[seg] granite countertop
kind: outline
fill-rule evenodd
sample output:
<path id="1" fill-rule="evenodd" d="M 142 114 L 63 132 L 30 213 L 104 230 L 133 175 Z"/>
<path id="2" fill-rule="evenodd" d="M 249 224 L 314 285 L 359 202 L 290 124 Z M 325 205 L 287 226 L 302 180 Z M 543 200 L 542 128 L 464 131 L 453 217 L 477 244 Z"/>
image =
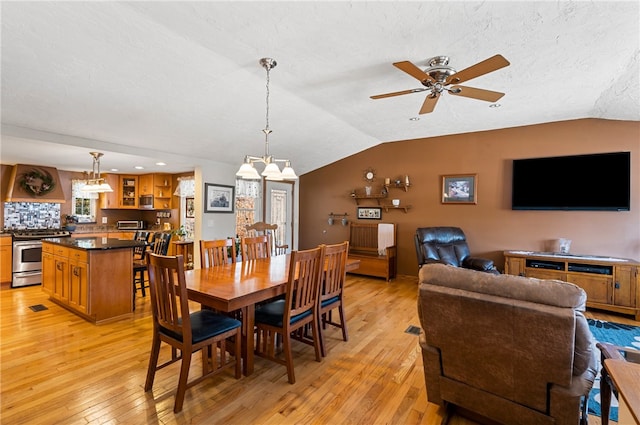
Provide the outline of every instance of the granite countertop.
<path id="1" fill-rule="evenodd" d="M 63 238 L 52 238 L 42 239 L 44 241 L 71 248 L 90 250 L 97 250 L 118 249 L 129 248 L 146 245 L 144 241 L 126 240 L 113 238 L 91 237 L 76 237 L 72 238 L 67 237 Z"/>

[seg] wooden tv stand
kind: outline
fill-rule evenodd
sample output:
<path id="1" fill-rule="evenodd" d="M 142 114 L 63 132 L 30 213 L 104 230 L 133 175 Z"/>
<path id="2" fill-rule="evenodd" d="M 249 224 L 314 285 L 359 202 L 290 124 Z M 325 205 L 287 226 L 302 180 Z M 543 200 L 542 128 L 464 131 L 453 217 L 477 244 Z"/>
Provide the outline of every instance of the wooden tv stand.
<path id="1" fill-rule="evenodd" d="M 587 294 L 587 307 L 601 309 L 624 314 L 634 315 L 636 321 L 640 321 L 640 262 L 630 259 L 546 252 L 524 251 L 505 251 L 505 274 L 517 275 L 545 279 L 557 279 L 576 284 L 585 290 Z"/>

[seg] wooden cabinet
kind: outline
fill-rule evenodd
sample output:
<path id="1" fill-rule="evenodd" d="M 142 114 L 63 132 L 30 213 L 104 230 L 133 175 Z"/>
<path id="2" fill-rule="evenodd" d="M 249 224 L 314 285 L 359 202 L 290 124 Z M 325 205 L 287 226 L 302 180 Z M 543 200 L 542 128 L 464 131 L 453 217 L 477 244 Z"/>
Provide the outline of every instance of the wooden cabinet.
<path id="1" fill-rule="evenodd" d="M 94 323 L 100 323 L 130 316 L 133 310 L 133 283 L 132 248 L 85 250 L 87 249 L 65 247 L 55 243 L 43 242 L 43 263 L 42 290 L 50 296 L 51 300 Z"/>
<path id="2" fill-rule="evenodd" d="M 0 236 L 0 282 L 12 282 L 12 238 L 9 236 Z"/>
<path id="3" fill-rule="evenodd" d="M 154 189 L 154 174 L 147 174 L 138 176 L 139 184 L 139 196 L 148 195 L 153 195 Z"/>
<path id="4" fill-rule="evenodd" d="M 88 257 L 86 251 L 75 250 L 71 250 L 71 254 L 69 260 L 69 291 L 68 302 L 70 307 L 84 314 L 88 314 L 89 290 L 88 280 L 89 278 Z"/>
<path id="5" fill-rule="evenodd" d="M 109 185 L 110 185 L 114 192 L 108 192 L 100 193 L 99 197 L 100 205 L 100 209 L 112 209 L 119 208 L 119 179 L 118 175 L 114 174 L 107 174 L 102 176 Z"/>
<path id="6" fill-rule="evenodd" d="M 573 283 L 584 289 L 587 295 L 587 306 L 620 313 L 634 315 L 636 320 L 640 320 L 640 263 L 627 259 L 592 256 L 571 255 L 525 251 L 505 251 L 505 273 L 515 275 L 545 279 L 556 279 Z"/>
<path id="7" fill-rule="evenodd" d="M 139 187 L 138 176 L 120 175 L 119 180 L 118 192 L 119 194 L 119 208 L 126 209 L 137 209 L 139 205 L 139 193 L 138 191 Z"/>

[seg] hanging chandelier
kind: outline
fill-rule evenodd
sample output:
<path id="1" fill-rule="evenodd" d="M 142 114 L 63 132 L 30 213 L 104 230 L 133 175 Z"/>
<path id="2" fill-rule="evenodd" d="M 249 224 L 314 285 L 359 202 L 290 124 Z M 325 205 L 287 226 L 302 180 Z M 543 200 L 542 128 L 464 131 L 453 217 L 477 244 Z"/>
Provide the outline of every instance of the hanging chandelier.
<path id="1" fill-rule="evenodd" d="M 262 156 L 253 156 L 249 155 L 245 156 L 244 162 L 235 175 L 244 179 L 252 179 L 259 180 L 263 176 L 268 180 L 294 180 L 298 178 L 293 169 L 289 160 L 285 159 L 278 159 L 269 154 L 269 135 L 272 131 L 269 127 L 269 96 L 270 70 L 274 68 L 277 64 L 276 60 L 269 58 L 262 58 L 259 62 L 262 67 L 265 68 L 267 76 L 266 81 L 266 127 L 262 130 L 265 136 L 265 154 Z M 265 167 L 260 176 L 255 167 L 256 162 L 265 164 Z M 283 163 L 285 167 L 281 170 L 276 163 Z"/>
<path id="2" fill-rule="evenodd" d="M 100 177 L 100 158 L 104 154 L 97 152 L 89 152 L 93 157 L 93 165 L 91 178 L 87 179 L 85 186 L 82 187 L 81 191 L 86 192 L 92 193 L 96 193 L 113 192 L 113 190 L 108 183 L 104 179 Z M 96 171 L 96 166 L 97 168 L 97 174 Z"/>

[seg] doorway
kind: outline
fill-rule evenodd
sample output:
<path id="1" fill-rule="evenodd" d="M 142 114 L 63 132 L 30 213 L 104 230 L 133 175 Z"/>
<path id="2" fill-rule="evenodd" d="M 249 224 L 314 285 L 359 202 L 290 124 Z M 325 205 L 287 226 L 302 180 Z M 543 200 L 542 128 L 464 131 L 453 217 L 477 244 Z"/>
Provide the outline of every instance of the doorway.
<path id="1" fill-rule="evenodd" d="M 277 245 L 288 245 L 289 249 L 287 251 L 291 251 L 294 246 L 293 233 L 293 218 L 294 214 L 293 205 L 293 194 L 294 182 L 276 181 L 265 180 L 263 212 L 264 222 L 278 225 L 275 236 Z"/>

